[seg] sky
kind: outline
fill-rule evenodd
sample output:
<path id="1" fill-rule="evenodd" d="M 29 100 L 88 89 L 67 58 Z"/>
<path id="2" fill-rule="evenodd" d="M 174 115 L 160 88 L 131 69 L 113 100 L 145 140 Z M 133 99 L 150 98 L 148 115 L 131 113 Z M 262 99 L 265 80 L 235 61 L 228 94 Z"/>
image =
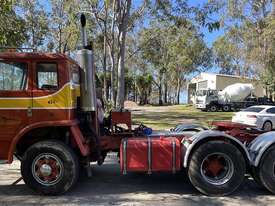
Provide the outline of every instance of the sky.
<path id="1" fill-rule="evenodd" d="M 204 35 L 204 39 L 206 43 L 209 47 L 211 47 L 214 41 L 220 36 L 224 34 L 225 30 L 221 28 L 218 30 L 214 30 L 216 31 L 209 32 L 207 28 L 201 28 L 201 31 Z M 47 0 L 38 0 L 48 13 L 49 12 L 51 11 L 51 7 L 49 1 Z M 188 3 L 190 5 L 195 6 L 200 5 L 208 1 L 206 0 L 189 0 Z M 187 96 L 186 91 L 184 88 L 183 90 L 180 97 L 180 102 L 182 103 L 186 103 L 187 99 Z M 215 67 L 213 67 L 209 69 L 209 72 L 213 72 L 214 73 L 218 72 L 219 69 Z M 140 0 L 133 0 L 133 4 L 134 6 L 139 5 L 139 3 L 142 1 Z M 199 74 L 195 72 L 195 73 L 190 74 L 187 78 L 188 79 L 190 79 L 195 76 Z M 217 14 L 213 14 L 212 19 L 217 19 Z"/>

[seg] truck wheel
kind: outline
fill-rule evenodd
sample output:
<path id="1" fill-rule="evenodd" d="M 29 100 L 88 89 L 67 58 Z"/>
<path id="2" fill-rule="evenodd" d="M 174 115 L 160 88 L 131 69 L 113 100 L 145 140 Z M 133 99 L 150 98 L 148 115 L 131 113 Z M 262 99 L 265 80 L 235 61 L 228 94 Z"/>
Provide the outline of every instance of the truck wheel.
<path id="1" fill-rule="evenodd" d="M 256 169 L 259 179 L 263 186 L 271 192 L 275 194 L 275 146 L 272 146 L 266 151 L 262 157 L 259 165 Z"/>
<path id="2" fill-rule="evenodd" d="M 266 121 L 264 124 L 262 129 L 265 131 L 271 131 L 273 126 L 272 127 L 272 123 L 270 121 Z"/>
<path id="3" fill-rule="evenodd" d="M 224 112 L 228 112 L 232 110 L 231 109 L 229 105 L 224 105 L 222 109 Z"/>
<path id="4" fill-rule="evenodd" d="M 79 165 L 78 160 L 76 156 L 72 150 L 66 145 L 62 142 L 54 140 L 45 141 L 39 142 L 31 146 L 26 152 L 22 160 L 21 165 L 21 173 L 25 183 L 32 189 L 36 191 L 45 195 L 54 195 L 61 194 L 69 190 L 77 182 L 79 175 Z"/>
<path id="5" fill-rule="evenodd" d="M 217 112 L 218 108 L 216 105 L 210 105 L 208 109 L 208 111 L 213 112 Z"/>
<path id="6" fill-rule="evenodd" d="M 246 164 L 243 156 L 241 152 L 234 145 L 220 141 L 210 141 L 203 144 L 198 148 L 196 150 L 191 157 L 190 162 L 188 169 L 188 175 L 190 180 L 194 187 L 204 194 L 209 195 L 226 195 L 231 193 L 235 191 L 241 184 L 244 178 L 245 173 L 246 169 Z"/>
<path id="7" fill-rule="evenodd" d="M 264 187 L 260 179 L 258 169 L 259 168 L 253 167 L 251 169 L 251 175 L 256 183 L 259 185 L 257 186 Z"/>

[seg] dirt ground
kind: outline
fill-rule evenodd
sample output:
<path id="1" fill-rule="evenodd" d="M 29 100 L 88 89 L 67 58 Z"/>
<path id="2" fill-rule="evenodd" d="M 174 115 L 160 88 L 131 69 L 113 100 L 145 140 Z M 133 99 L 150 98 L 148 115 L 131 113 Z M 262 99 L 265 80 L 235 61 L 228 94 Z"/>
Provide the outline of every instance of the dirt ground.
<path id="1" fill-rule="evenodd" d="M 104 205 L 126 205 L 137 206 L 144 205 L 148 206 L 153 205 L 173 205 L 196 206 L 201 205 L 205 206 L 212 205 L 230 206 L 243 205 L 273 205 L 275 202 L 275 195 L 270 194 L 269 192 L 255 184 L 253 180 L 247 178 L 243 185 L 232 195 L 228 197 L 209 197 L 202 195 L 193 188 L 184 174 L 155 174 L 151 175 L 143 174 L 136 174 L 121 175 L 118 161 L 115 154 L 110 154 L 103 166 L 93 165 L 93 177 L 89 178 L 81 177 L 75 188 L 66 194 L 61 196 L 51 197 L 41 196 L 32 191 L 21 181 L 18 185 L 12 186 L 11 184 L 20 177 L 20 165 L 17 160 L 11 165 L 0 165 L 0 205 L 91 205 L 99 206 Z M 210 114 L 199 112 L 191 108 L 173 106 L 175 107 L 136 107 L 132 108 L 134 119 L 141 120 L 147 120 L 149 125 L 156 128 L 169 128 L 181 120 L 192 121 L 201 119 L 205 119 L 205 114 L 212 118 L 218 115 L 223 115 L 222 113 Z M 171 125 L 166 123 L 172 121 Z M 143 117 L 144 113 L 148 116 Z"/>
<path id="2" fill-rule="evenodd" d="M 240 205 L 272 205 L 275 201 L 275 195 L 271 195 L 270 193 L 256 185 L 252 180 L 247 179 L 238 191 L 229 197 L 208 197 L 200 194 L 193 188 L 184 174 L 154 174 L 150 176 L 146 174 L 135 174 L 121 175 L 119 165 L 115 156 L 111 154 L 106 163 L 102 166 L 93 165 L 93 177 L 89 178 L 81 177 L 79 182 L 74 189 L 62 196 L 51 197 L 41 196 L 32 191 L 22 182 L 14 186 L 10 185 L 20 176 L 18 161 L 11 165 L 0 165 L 0 205 L 81 205 L 95 205 L 99 206 L 104 205 L 129 205 L 134 206 L 147 205 L 178 205 L 191 206 L 204 205 L 202 206 L 213 205 L 231 206 Z"/>

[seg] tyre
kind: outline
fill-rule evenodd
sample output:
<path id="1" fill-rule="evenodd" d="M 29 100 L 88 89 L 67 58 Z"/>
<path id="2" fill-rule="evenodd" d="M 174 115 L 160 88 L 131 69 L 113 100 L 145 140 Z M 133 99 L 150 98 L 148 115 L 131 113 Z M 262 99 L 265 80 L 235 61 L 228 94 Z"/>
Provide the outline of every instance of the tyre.
<path id="1" fill-rule="evenodd" d="M 270 121 L 266 121 L 263 125 L 263 128 L 261 128 L 265 131 L 271 131 L 273 127 L 272 123 Z"/>
<path id="2" fill-rule="evenodd" d="M 257 175 L 262 185 L 271 192 L 275 194 L 275 146 L 272 146 L 266 151 L 262 157 L 259 165 L 256 169 Z"/>
<path id="3" fill-rule="evenodd" d="M 231 107 L 228 105 L 224 105 L 222 108 L 223 111 L 226 112 L 230 112 L 231 111 Z"/>
<path id="4" fill-rule="evenodd" d="M 252 167 L 251 170 L 251 175 L 256 183 L 259 185 L 257 186 L 264 187 L 259 177 L 259 175 L 258 168 L 254 167 Z"/>
<path id="5" fill-rule="evenodd" d="M 210 105 L 208 109 L 208 111 L 213 112 L 217 112 L 218 108 L 216 105 Z"/>
<path id="6" fill-rule="evenodd" d="M 32 189 L 37 192 L 46 195 L 56 195 L 61 194 L 67 191 L 75 185 L 78 179 L 79 175 L 79 165 L 77 157 L 71 149 L 61 141 L 51 140 L 39 142 L 31 146 L 25 153 L 21 163 L 21 173 L 25 183 Z"/>
<path id="7" fill-rule="evenodd" d="M 208 195 L 227 195 L 233 192 L 240 186 L 243 181 L 246 170 L 246 163 L 242 154 L 237 147 L 231 144 L 220 141 L 210 141 L 203 144 L 196 149 L 192 155 L 189 164 L 188 171 L 188 175 L 190 180 L 194 187 L 202 193 Z"/>

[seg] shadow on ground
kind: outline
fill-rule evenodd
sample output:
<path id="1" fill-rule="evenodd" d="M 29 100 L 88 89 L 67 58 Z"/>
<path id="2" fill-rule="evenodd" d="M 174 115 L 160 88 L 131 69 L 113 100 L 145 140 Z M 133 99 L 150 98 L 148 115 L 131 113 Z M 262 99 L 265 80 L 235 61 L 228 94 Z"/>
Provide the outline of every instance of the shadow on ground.
<path id="1" fill-rule="evenodd" d="M 120 174 L 119 165 L 112 163 L 108 163 L 102 167 L 94 166 L 92 178 L 81 177 L 79 182 L 73 190 L 61 196 L 51 197 L 40 196 L 29 189 L 23 184 L 15 186 L 4 185 L 0 186 L 0 204 L 13 205 L 58 205 L 62 204 L 71 205 L 268 205 L 275 198 L 265 190 L 255 184 L 254 181 L 247 180 L 236 193 L 228 197 L 211 197 L 203 196 L 195 190 L 189 182 L 184 173 L 174 174 L 155 174 L 151 175 L 134 173 L 124 176 Z"/>

